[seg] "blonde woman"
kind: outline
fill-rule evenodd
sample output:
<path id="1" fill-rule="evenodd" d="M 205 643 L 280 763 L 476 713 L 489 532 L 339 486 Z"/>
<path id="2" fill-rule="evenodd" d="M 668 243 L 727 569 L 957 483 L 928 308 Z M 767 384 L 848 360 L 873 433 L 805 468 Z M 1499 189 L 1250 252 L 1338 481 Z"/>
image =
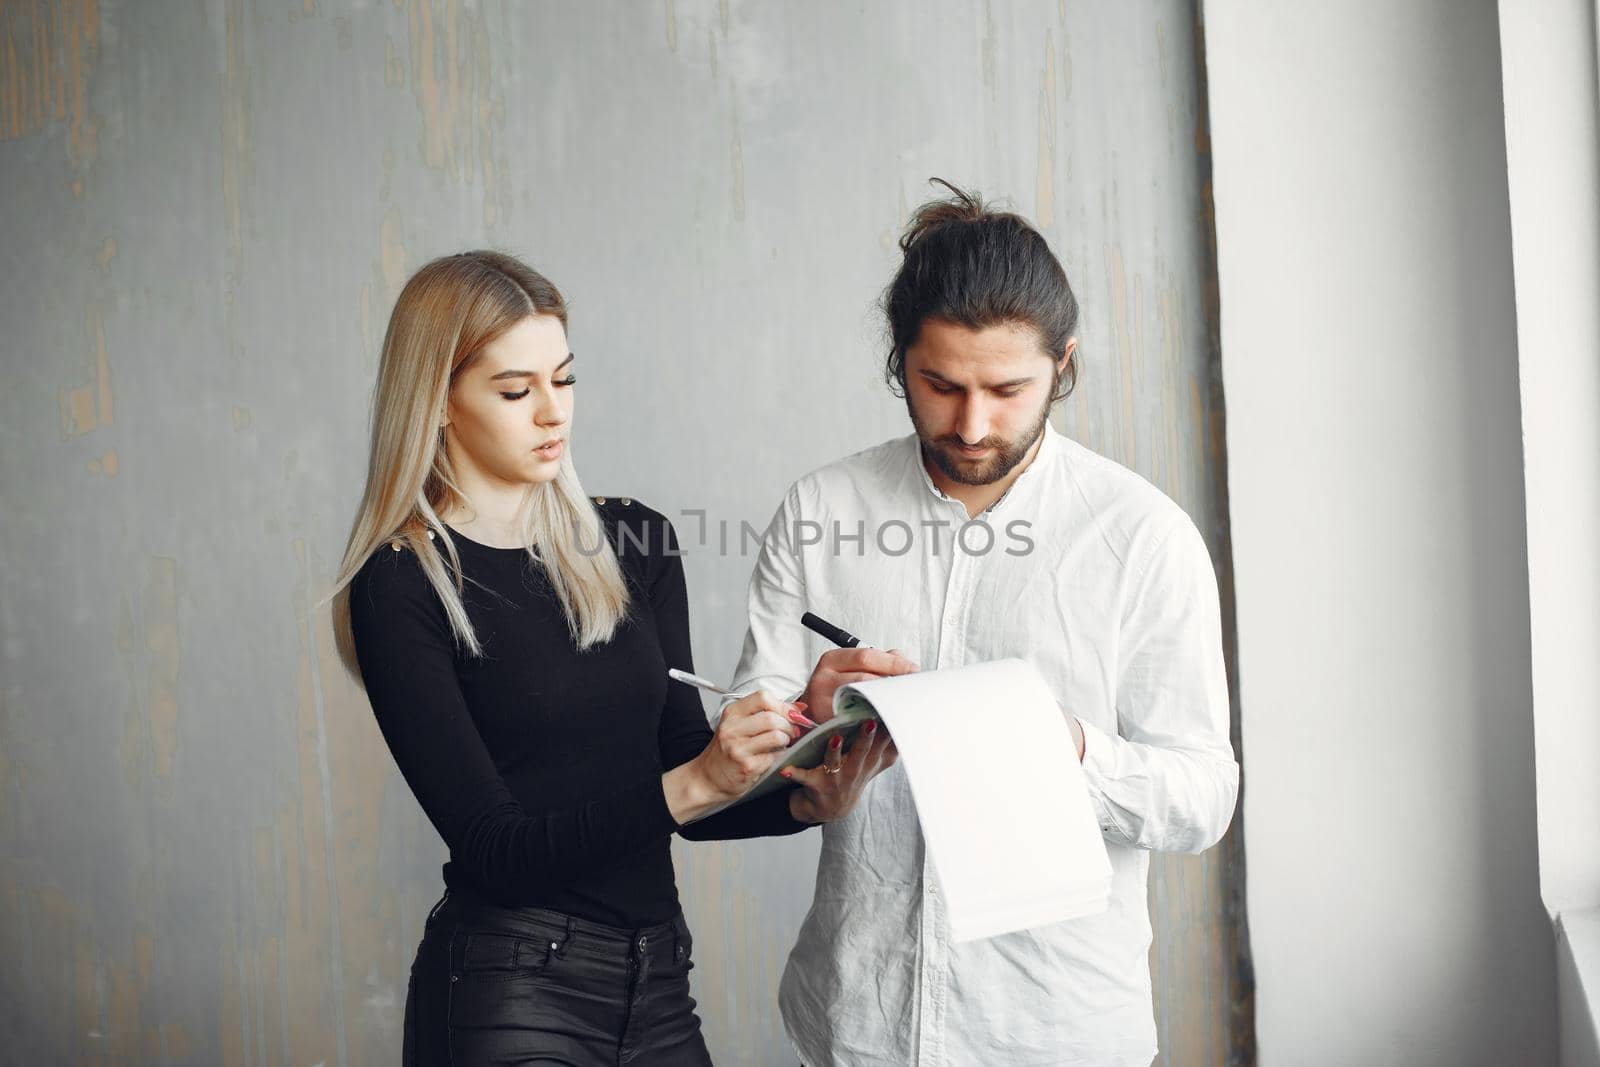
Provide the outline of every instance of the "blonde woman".
<path id="1" fill-rule="evenodd" d="M 505 254 L 472 252 L 429 262 L 406 284 L 392 313 L 379 369 L 367 485 L 343 563 L 335 614 L 342 655 L 364 685 L 388 747 L 420 804 L 449 847 L 444 896 L 429 915 L 411 973 L 403 1034 L 405 1064 L 709 1064 L 689 988 L 691 938 L 679 909 L 669 847 L 673 832 L 700 839 L 787 834 L 851 811 L 865 782 L 895 758 L 886 736 L 830 756 L 831 769 L 800 774 L 801 788 L 746 803 L 685 827 L 683 823 L 740 794 L 797 734 L 797 708 L 758 692 L 729 706 L 713 735 L 694 690 L 667 683 L 669 665 L 692 670 L 683 569 L 669 522 L 636 500 L 586 498 L 568 454 L 575 381 L 562 296 L 547 279 Z"/>

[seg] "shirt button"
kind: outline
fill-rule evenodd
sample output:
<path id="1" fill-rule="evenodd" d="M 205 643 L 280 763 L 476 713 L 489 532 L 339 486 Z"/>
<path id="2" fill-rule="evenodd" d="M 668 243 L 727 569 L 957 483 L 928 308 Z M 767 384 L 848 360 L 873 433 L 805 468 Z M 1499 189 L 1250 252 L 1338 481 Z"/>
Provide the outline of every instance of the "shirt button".
<path id="1" fill-rule="evenodd" d="M 646 951 L 648 943 L 648 939 L 642 935 L 638 940 L 637 945 L 638 950 L 641 954 Z"/>

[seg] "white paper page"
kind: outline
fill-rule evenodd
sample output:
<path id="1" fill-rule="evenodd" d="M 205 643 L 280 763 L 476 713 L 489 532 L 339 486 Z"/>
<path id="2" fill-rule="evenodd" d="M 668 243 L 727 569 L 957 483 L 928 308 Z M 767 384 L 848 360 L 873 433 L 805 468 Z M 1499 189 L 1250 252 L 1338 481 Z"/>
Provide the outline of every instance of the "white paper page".
<path id="1" fill-rule="evenodd" d="M 876 707 L 898 746 L 916 802 L 924 835 L 944 892 L 952 940 L 967 941 L 1101 912 L 1105 909 L 1111 870 L 1068 725 L 1044 681 L 1030 664 L 1015 659 L 879 679 L 839 688 L 836 707 L 856 691 Z"/>

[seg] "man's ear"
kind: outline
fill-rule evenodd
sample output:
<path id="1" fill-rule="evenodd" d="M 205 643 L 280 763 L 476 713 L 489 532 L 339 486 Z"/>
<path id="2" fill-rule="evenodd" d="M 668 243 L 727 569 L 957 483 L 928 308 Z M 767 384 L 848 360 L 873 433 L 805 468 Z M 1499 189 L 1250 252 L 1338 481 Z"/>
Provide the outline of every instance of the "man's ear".
<path id="1" fill-rule="evenodd" d="M 1061 355 L 1057 362 L 1052 390 L 1052 404 L 1064 400 L 1076 384 L 1076 365 L 1074 361 L 1077 345 L 1077 338 L 1072 336 L 1067 339 Z M 1067 388 L 1063 392 L 1063 382 L 1068 382 Z"/>

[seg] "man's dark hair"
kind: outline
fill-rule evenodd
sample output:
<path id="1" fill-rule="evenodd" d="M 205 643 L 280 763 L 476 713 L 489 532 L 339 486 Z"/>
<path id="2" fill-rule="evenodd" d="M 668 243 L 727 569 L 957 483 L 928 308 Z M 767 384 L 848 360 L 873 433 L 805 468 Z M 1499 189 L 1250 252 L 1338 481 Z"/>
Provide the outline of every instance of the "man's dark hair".
<path id="1" fill-rule="evenodd" d="M 954 196 L 928 202 L 916 210 L 899 242 L 903 255 L 902 265 L 882 297 L 891 337 L 884 377 L 899 396 L 905 393 L 905 353 L 916 341 L 923 324 L 930 318 L 946 320 L 974 330 L 1006 324 L 1028 325 L 1036 330 L 1043 352 L 1059 363 L 1069 339 L 1075 335 L 1080 308 L 1063 269 L 1039 232 L 1016 213 L 992 211 L 976 193 L 967 192 L 944 180 L 932 178 Z M 1058 370 L 1054 402 L 1068 397 L 1077 381 L 1076 351 Z"/>

